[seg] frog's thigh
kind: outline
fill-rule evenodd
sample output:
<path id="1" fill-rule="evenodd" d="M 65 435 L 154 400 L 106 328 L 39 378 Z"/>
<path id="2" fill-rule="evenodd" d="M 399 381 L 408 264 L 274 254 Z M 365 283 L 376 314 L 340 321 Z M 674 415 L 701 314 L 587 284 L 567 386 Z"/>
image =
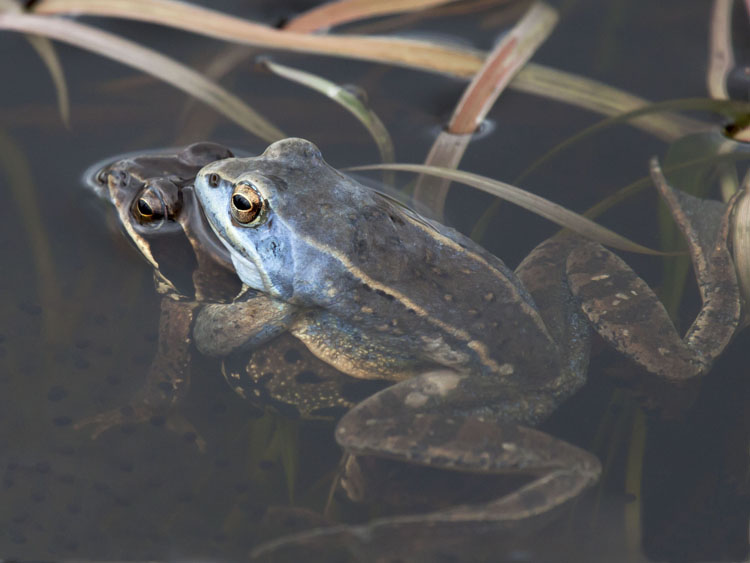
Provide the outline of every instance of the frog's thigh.
<path id="1" fill-rule="evenodd" d="M 620 258 L 600 245 L 593 243 L 584 243 L 571 251 L 567 261 L 567 276 L 569 286 L 595 330 L 616 349 L 650 372 L 671 379 L 686 379 L 704 373 L 711 366 L 701 353 L 685 344 L 677 332 L 662 303 L 646 283 Z"/>
<path id="2" fill-rule="evenodd" d="M 333 316 L 323 313 L 299 318 L 288 331 L 305 344 L 309 351 L 318 358 L 351 377 L 362 379 L 375 379 L 398 380 L 413 376 L 418 361 L 399 345 L 398 339 L 379 338 Z"/>
<path id="3" fill-rule="evenodd" d="M 514 492 L 478 506 L 464 506 L 418 517 L 426 521 L 448 519 L 452 520 L 499 521 L 523 519 L 544 513 L 574 498 L 597 480 L 601 469 L 598 459 L 588 452 L 534 429 L 485 417 L 457 413 L 453 416 L 422 410 L 420 393 L 440 395 L 449 394 L 465 376 L 443 371 L 426 373 L 383 390 L 359 404 L 342 418 L 336 429 L 336 438 L 341 446 L 354 455 L 374 455 L 437 468 L 488 474 L 520 473 L 540 476 L 535 480 Z M 406 393 L 393 392 L 398 387 L 405 387 Z M 403 396 L 406 404 L 396 405 Z M 420 391 L 415 391 L 415 379 Z"/>

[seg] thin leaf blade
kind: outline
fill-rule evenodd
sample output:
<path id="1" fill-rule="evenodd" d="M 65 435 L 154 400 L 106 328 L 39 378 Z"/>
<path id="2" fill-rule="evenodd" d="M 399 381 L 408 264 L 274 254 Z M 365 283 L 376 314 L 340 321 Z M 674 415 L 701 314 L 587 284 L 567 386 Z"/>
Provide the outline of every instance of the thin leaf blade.
<path id="1" fill-rule="evenodd" d="M 340 1 L 329 2 L 311 9 L 290 20 L 284 27 L 285 30 L 305 33 L 327 28 L 349 22 L 380 16 L 417 11 L 451 2 L 455 0 L 380 0 L 376 2 L 369 0 L 338 0 Z"/>
<path id="2" fill-rule="evenodd" d="M 12 30 L 41 35 L 74 45 L 78 47 L 104 56 L 152 75 L 201 100 L 247 130 L 268 142 L 272 142 L 285 137 L 284 133 L 235 96 L 188 67 L 162 54 L 115 35 L 77 22 L 56 18 L 23 14 L 0 13 L 0 29 Z"/>
<path id="3" fill-rule="evenodd" d="M 170 0 L 41 0 L 33 6 L 33 13 L 55 15 L 71 13 L 132 19 L 173 27 L 222 40 L 269 48 L 287 50 L 331 56 L 367 60 L 417 68 L 422 70 L 464 77 L 472 76 L 482 64 L 482 53 L 469 49 L 453 47 L 431 42 L 388 37 L 313 35 L 283 31 L 189 3 Z"/>
<path id="4" fill-rule="evenodd" d="M 275 74 L 307 87 L 327 96 L 349 112 L 365 127 L 377 146 L 382 162 L 394 162 L 394 146 L 390 135 L 385 126 L 374 111 L 352 92 L 343 87 L 320 76 L 271 61 L 267 59 L 263 59 L 260 64 Z"/>
<path id="5" fill-rule="evenodd" d="M 416 164 L 383 164 L 352 167 L 348 169 L 353 171 L 380 169 L 430 174 L 474 187 L 519 206 L 586 237 L 611 247 L 626 251 L 655 255 L 659 255 L 663 253 L 638 244 L 596 223 L 585 217 L 537 195 L 509 184 L 464 171 Z"/>

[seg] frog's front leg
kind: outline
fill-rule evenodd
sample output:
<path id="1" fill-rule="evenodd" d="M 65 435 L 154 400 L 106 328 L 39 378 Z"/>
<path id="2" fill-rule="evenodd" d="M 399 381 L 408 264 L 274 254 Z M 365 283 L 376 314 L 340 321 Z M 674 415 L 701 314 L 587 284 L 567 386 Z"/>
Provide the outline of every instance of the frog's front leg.
<path id="1" fill-rule="evenodd" d="M 490 524 L 504 529 L 545 515 L 575 498 L 598 479 L 601 464 L 592 454 L 537 430 L 502 419 L 502 415 L 481 414 L 481 409 L 467 409 L 460 407 L 474 402 L 471 397 L 484 386 L 480 381 L 487 376 L 463 375 L 448 371 L 426 373 L 394 385 L 363 401 L 342 418 L 336 429 L 336 439 L 348 453 L 358 456 L 377 456 L 448 470 L 487 474 L 520 474 L 534 476 L 534 480 L 514 492 L 481 504 L 459 506 L 427 514 L 390 518 L 372 523 L 372 527 L 415 524 L 433 526 L 450 523 L 471 522 Z"/>
<path id="2" fill-rule="evenodd" d="M 578 245 L 568 256 L 566 268 L 568 284 L 595 330 L 616 349 L 650 372 L 672 381 L 684 381 L 707 372 L 716 358 L 723 352 L 738 328 L 740 317 L 740 291 L 734 266 L 728 246 L 728 235 L 732 206 L 696 198 L 673 189 L 667 183 L 655 159 L 651 166 L 652 178 L 685 238 L 693 264 L 703 305 L 695 320 L 682 339 L 676 331 L 666 311 L 656 295 L 621 259 L 599 245 L 588 242 Z"/>
<path id="3" fill-rule="evenodd" d="M 202 354 L 212 357 L 224 357 L 238 349 L 253 349 L 267 342 L 287 330 L 299 312 L 297 308 L 289 304 L 248 289 L 245 295 L 230 303 L 214 303 L 203 306 L 196 316 L 193 332 L 196 347 Z"/>

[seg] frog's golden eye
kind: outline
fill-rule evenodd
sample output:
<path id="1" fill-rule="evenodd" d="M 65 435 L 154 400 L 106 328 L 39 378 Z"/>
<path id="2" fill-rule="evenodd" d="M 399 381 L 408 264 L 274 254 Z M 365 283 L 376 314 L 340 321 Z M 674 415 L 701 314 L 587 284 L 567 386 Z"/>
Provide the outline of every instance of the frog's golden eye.
<path id="1" fill-rule="evenodd" d="M 134 200 L 132 208 L 133 214 L 137 221 L 142 224 L 147 224 L 162 220 L 165 216 L 165 207 L 163 202 L 156 192 L 150 188 L 146 188 L 140 193 L 139 197 Z"/>
<path id="2" fill-rule="evenodd" d="M 218 187 L 222 178 L 219 175 L 215 173 L 211 173 L 208 177 L 207 181 L 209 186 L 214 187 Z"/>
<path id="3" fill-rule="evenodd" d="M 241 183 L 236 185 L 232 194 L 230 206 L 232 216 L 238 222 L 244 225 L 252 223 L 260 216 L 263 209 L 264 201 L 257 189 L 252 185 L 248 183 Z"/>

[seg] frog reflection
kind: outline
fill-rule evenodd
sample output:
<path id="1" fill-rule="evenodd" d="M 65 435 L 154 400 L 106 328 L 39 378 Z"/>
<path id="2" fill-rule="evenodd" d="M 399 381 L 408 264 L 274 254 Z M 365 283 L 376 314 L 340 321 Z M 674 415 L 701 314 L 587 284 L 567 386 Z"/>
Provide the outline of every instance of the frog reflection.
<path id="1" fill-rule="evenodd" d="M 740 292 L 727 240 L 733 205 L 698 200 L 670 189 L 654 164 L 656 183 L 688 243 L 704 305 L 685 337 L 680 338 L 654 293 L 623 261 L 599 245 L 572 234 L 557 235 L 537 246 L 513 273 L 501 261 L 459 233 L 417 215 L 326 165 L 315 145 L 299 138 L 275 142 L 260 157 L 222 160 L 205 166 L 195 179 L 196 192 L 209 223 L 228 250 L 242 282 L 276 302 L 274 333 L 281 329 L 290 332 L 321 360 L 358 379 L 386 378 L 394 384 L 363 401 L 341 419 L 336 430 L 337 441 L 354 456 L 379 456 L 445 469 L 493 473 L 522 472 L 536 478 L 513 493 L 476 505 L 456 507 L 422 515 L 387 518 L 370 524 L 369 531 L 385 526 L 439 532 L 441 526 L 473 522 L 509 523 L 543 514 L 569 501 L 597 479 L 601 468 L 595 456 L 532 428 L 585 383 L 590 339 L 593 331 L 654 376 L 677 384 L 706 372 L 737 330 L 740 318 Z M 260 344 L 268 335 L 261 325 L 254 336 Z M 349 468 L 356 473 L 356 457 Z M 252 336 L 243 331 L 241 342 Z"/>

